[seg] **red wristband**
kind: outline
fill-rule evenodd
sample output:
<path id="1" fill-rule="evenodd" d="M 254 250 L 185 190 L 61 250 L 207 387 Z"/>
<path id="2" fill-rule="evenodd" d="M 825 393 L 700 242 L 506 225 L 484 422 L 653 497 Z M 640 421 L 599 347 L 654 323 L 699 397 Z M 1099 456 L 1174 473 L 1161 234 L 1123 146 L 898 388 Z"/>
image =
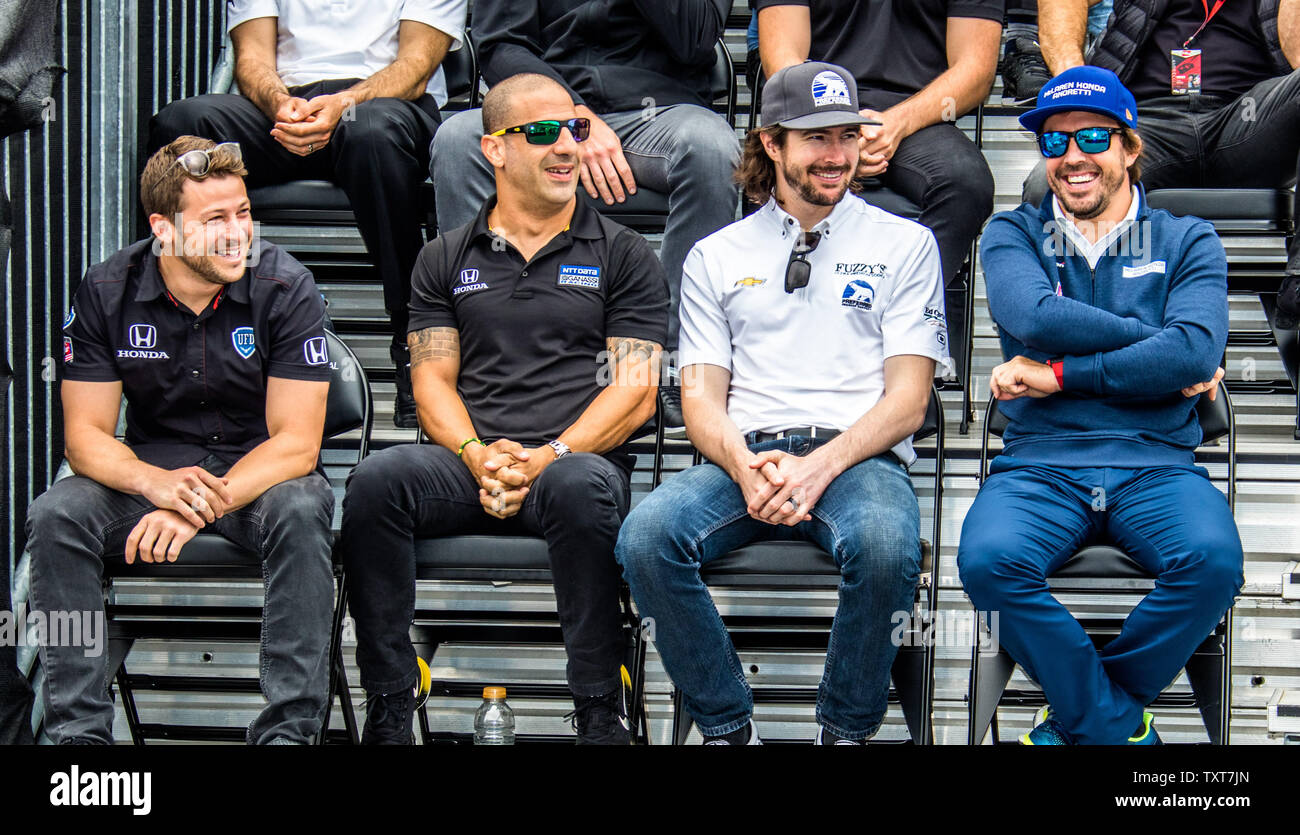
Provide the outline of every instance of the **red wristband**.
<path id="1" fill-rule="evenodd" d="M 1049 364 L 1053 371 L 1054 372 L 1059 389 L 1064 390 L 1063 371 L 1063 360 L 1052 360 Z"/>

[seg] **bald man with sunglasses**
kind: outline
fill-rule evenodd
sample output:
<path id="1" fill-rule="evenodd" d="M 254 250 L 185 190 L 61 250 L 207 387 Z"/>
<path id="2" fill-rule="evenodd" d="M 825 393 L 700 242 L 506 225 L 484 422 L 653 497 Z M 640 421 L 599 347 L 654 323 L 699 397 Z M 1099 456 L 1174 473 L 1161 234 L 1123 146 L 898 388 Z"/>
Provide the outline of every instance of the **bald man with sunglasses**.
<path id="1" fill-rule="evenodd" d="M 632 458 L 624 444 L 654 414 L 659 356 L 666 335 L 668 291 L 662 267 L 644 238 L 604 218 L 575 196 L 590 122 L 578 116 L 565 88 L 543 75 L 518 75 L 497 84 L 483 100 L 481 153 L 494 169 L 496 189 L 471 223 L 445 233 L 423 249 L 413 276 L 410 345 L 414 389 L 421 426 L 433 444 L 395 447 L 370 456 L 350 475 L 344 502 L 342 545 L 358 639 L 357 660 L 369 698 L 364 743 L 409 744 L 424 665 L 407 638 L 414 607 L 415 539 L 469 533 L 541 536 L 548 544 L 579 744 L 627 744 L 630 740 L 627 699 L 620 671 L 624 648 L 614 541 L 629 507 Z"/>

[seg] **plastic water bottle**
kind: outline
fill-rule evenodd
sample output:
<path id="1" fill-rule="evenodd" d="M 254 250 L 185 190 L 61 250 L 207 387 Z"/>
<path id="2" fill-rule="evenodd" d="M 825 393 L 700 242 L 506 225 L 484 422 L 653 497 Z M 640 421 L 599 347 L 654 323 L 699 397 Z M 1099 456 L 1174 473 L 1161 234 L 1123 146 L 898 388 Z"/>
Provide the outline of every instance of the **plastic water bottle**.
<path id="1" fill-rule="evenodd" d="M 474 745 L 513 745 L 515 740 L 515 724 L 513 712 L 506 702 L 506 688 L 498 686 L 484 687 L 483 694 L 484 699 L 476 714 L 474 724 Z"/>

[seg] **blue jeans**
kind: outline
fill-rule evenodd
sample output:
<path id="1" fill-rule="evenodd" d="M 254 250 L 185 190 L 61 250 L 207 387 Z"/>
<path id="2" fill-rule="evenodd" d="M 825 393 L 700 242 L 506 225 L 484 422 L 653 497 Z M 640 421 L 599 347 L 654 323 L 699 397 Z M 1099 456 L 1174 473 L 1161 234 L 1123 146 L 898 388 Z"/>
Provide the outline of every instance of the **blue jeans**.
<path id="1" fill-rule="evenodd" d="M 268 703 L 248 728 L 247 741 L 253 745 L 278 740 L 308 744 L 320 728 L 327 706 L 330 631 L 334 598 L 330 529 L 334 498 L 327 480 L 318 472 L 272 486 L 251 503 L 212 522 L 201 535 L 218 534 L 261 556 L 265 590 L 260 652 L 260 684 Z M 145 497 L 115 491 L 86 477 L 74 476 L 57 481 L 30 505 L 27 522 L 28 545 L 31 555 L 31 603 L 33 612 L 103 612 L 104 599 L 101 585 L 105 561 L 122 562 L 125 540 L 139 519 L 155 509 Z M 84 737 L 112 744 L 113 705 L 109 697 L 107 653 L 93 657 L 77 646 L 45 646 L 39 652 L 46 675 L 46 728 L 54 743 L 70 737 Z M 217 476 L 225 473 L 228 466 L 212 457 L 199 464 Z M 177 563 L 187 559 L 183 547 Z"/>
<path id="2" fill-rule="evenodd" d="M 1242 583 L 1243 550 L 1227 502 L 1200 467 L 1103 468 L 1059 468 L 1025 464 L 1001 455 L 965 519 L 958 553 L 959 577 L 976 610 L 999 612 L 1000 644 L 1042 688 L 1059 722 L 1081 744 L 1119 744 L 1127 741 L 1141 722 L 1144 707 L 1168 685 L 1229 608 Z M 1119 635 L 1098 652 L 1082 627 L 1049 590 L 1046 579 L 1081 547 L 1099 541 L 1115 544 L 1156 578 L 1155 588 L 1130 612 Z"/>
<path id="3" fill-rule="evenodd" d="M 697 105 L 677 104 L 654 109 L 599 114 L 618 136 L 638 189 L 647 188 L 668 195 L 669 214 L 659 255 L 670 287 L 669 334 L 665 347 L 675 351 L 678 342 L 681 271 L 686 256 L 697 242 L 736 219 L 737 188 L 731 176 L 741 155 L 735 132 L 719 114 Z M 483 132 L 480 109 L 457 112 L 438 130 L 431 145 L 431 175 L 436 186 L 435 197 L 439 230 L 450 230 L 470 222 L 494 189 L 493 169 L 479 149 Z M 584 187 L 578 185 L 579 199 L 587 199 Z M 603 200 L 593 204 L 605 208 Z"/>
<path id="4" fill-rule="evenodd" d="M 920 569 L 919 509 L 908 473 L 892 454 L 887 453 L 856 464 L 830 484 L 812 511 L 813 520 L 790 527 L 768 525 L 749 516 L 740 488 L 720 467 L 708 462 L 678 474 L 653 491 L 625 520 L 615 551 L 642 617 L 654 618 L 656 647 L 675 686 L 683 693 L 686 708 L 704 735 L 721 735 L 746 726 L 753 712 L 752 694 L 728 634 L 700 574 L 700 566 L 756 541 L 811 540 L 831 554 L 840 568 L 839 604 L 833 623 L 817 705 L 817 722 L 839 737 L 865 740 L 877 731 L 887 709 L 890 670 L 898 649 L 890 639 L 895 612 L 910 612 Z M 751 445 L 752 452 L 776 449 L 805 456 L 818 443 L 803 436 Z"/>

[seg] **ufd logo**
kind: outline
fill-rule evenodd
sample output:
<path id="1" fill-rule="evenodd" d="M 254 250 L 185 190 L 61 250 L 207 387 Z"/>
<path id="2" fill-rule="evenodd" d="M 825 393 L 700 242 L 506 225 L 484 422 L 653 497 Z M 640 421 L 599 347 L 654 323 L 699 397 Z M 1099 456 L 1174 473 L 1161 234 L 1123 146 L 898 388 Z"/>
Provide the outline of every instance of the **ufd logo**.
<path id="1" fill-rule="evenodd" d="M 240 356 L 246 359 L 250 358 L 254 354 L 256 347 L 254 329 L 250 326 L 243 326 L 235 329 L 231 332 L 231 337 L 233 346 Z"/>

